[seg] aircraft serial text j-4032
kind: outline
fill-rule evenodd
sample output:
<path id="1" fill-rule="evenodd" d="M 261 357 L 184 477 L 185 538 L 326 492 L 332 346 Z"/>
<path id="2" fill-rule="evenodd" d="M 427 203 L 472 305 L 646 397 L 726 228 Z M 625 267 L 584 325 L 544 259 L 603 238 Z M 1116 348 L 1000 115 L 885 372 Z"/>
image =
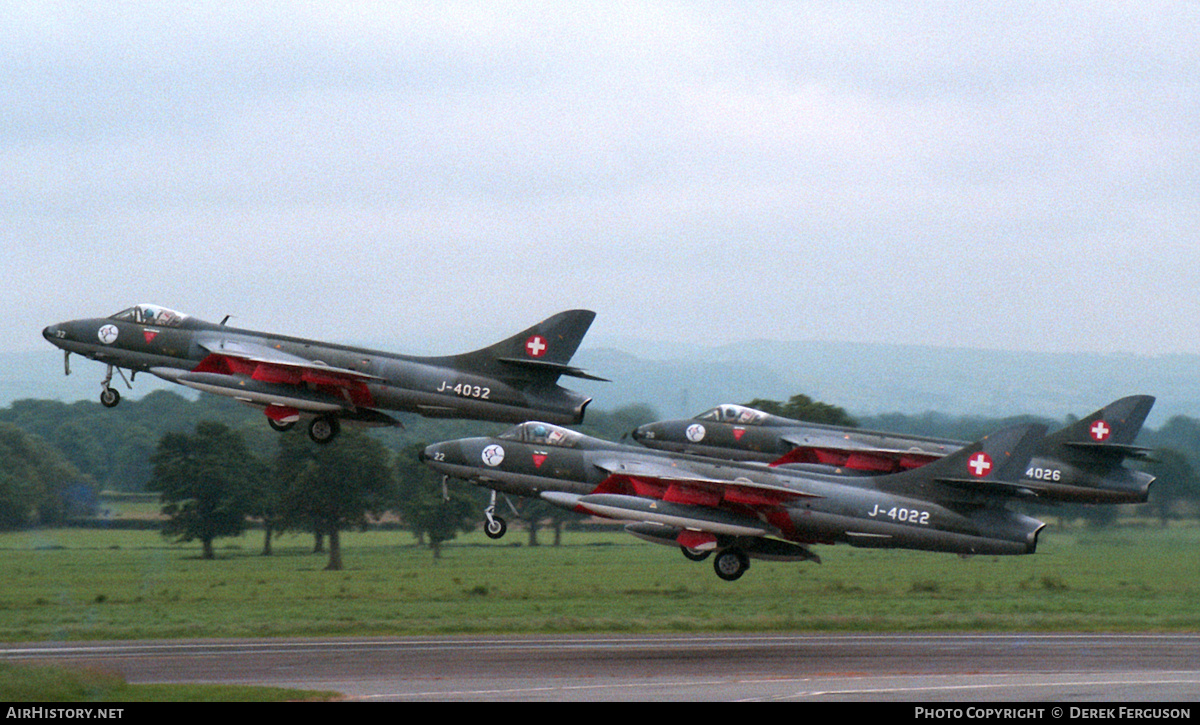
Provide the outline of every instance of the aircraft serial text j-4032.
<path id="1" fill-rule="evenodd" d="M 568 364 L 596 315 L 586 309 L 561 312 L 493 346 L 463 354 L 438 357 L 407 356 L 234 328 L 205 321 L 155 305 L 142 304 L 105 318 L 81 319 L 51 325 L 42 332 L 47 340 L 65 351 L 64 368 L 68 375 L 71 352 L 108 364 L 108 372 L 102 383 L 101 403 L 112 408 L 121 398 L 111 383 L 114 370 L 148 371 L 162 379 L 262 407 L 272 428 L 289 430 L 302 416 L 310 416 L 309 435 L 317 443 L 326 443 L 335 438 L 342 420 L 374 425 L 398 425 L 398 421 L 383 411 L 405 411 L 436 418 L 465 418 L 516 423 L 536 416 L 558 423 L 580 423 L 590 398 L 558 386 L 560 375 L 602 380 Z"/>
<path id="2" fill-rule="evenodd" d="M 669 420 L 640 425 L 631 436 L 648 448 L 728 459 L 766 462 L 774 466 L 809 464 L 832 466 L 873 475 L 917 468 L 962 448 L 967 442 L 808 423 L 770 414 L 746 406 L 725 404 L 690 419 Z M 1034 501 L 1109 504 L 1146 502 L 1153 475 L 1129 469 L 1122 465 L 1126 458 L 1145 458 L 1150 450 L 1132 445 L 1156 399 L 1148 395 L 1136 395 L 1120 399 L 1045 437 L 1014 488 L 1014 493 Z"/>
<path id="3" fill-rule="evenodd" d="M 784 561 L 820 560 L 807 545 L 843 543 L 868 548 L 899 548 L 982 555 L 1033 554 L 1043 523 L 1006 508 L 1018 480 L 1044 435 L 1046 426 L 1035 424 L 1007 428 L 922 467 L 904 472 L 874 476 L 855 476 L 809 468 L 771 467 L 762 463 L 718 460 L 599 440 L 549 423 L 531 421 L 516 426 L 497 437 L 466 438 L 430 445 L 421 452 L 421 461 L 450 478 L 463 479 L 493 490 L 486 531 L 495 539 L 504 534 L 504 522 L 494 515 L 496 492 L 539 498 L 569 510 L 628 522 L 626 531 L 652 542 L 680 547 L 687 558 L 698 560 L 714 553 L 715 572 L 726 581 L 740 578 L 753 558 Z"/>

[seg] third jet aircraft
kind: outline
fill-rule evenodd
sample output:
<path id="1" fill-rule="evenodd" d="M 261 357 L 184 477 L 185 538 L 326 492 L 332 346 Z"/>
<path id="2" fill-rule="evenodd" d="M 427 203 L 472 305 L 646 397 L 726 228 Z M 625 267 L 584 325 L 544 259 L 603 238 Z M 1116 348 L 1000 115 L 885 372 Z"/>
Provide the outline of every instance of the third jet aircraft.
<path id="1" fill-rule="evenodd" d="M 774 465 L 817 464 L 870 474 L 890 473 L 919 467 L 962 448 L 967 442 L 808 423 L 769 414 L 746 406 L 723 404 L 691 419 L 661 421 L 640 426 L 631 437 L 650 448 L 728 459 L 768 462 Z M 1152 396 L 1138 395 L 1123 398 L 1046 437 L 1018 480 L 1009 484 L 1015 495 L 1048 502 L 1096 503 L 1114 504 L 1146 502 L 1153 476 L 1125 468 L 1122 464 L 1127 457 L 1144 458 L 1149 451 L 1132 445 L 1155 401 Z"/>

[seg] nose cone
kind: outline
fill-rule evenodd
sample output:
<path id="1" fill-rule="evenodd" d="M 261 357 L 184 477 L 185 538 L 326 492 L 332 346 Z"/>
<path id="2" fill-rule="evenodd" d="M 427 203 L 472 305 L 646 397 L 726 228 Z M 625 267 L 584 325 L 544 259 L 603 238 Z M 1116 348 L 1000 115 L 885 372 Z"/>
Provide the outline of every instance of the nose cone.
<path id="1" fill-rule="evenodd" d="M 445 462 L 447 458 L 448 443 L 436 443 L 427 446 L 419 453 L 418 457 L 419 461 L 435 468 L 438 462 Z"/>
<path id="2" fill-rule="evenodd" d="M 633 430 L 631 434 L 632 439 L 639 442 L 646 440 L 653 440 L 655 437 L 656 426 L 653 424 L 644 424 Z"/>
<path id="3" fill-rule="evenodd" d="M 71 342 L 72 336 L 70 326 L 66 323 L 56 323 L 44 328 L 42 332 L 43 337 L 54 346 L 66 349 L 67 343 Z"/>
<path id="4" fill-rule="evenodd" d="M 426 446 L 418 455 L 419 461 L 440 472 L 449 473 L 453 467 L 461 466 L 462 462 L 461 447 L 457 441 L 447 441 Z"/>

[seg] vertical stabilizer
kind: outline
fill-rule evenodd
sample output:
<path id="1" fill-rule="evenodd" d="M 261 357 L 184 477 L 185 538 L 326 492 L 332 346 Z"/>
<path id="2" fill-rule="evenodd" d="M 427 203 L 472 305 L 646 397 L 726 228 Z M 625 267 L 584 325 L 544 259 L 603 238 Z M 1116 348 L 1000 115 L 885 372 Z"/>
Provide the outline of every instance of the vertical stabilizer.
<path id="1" fill-rule="evenodd" d="M 603 380 L 569 364 L 595 317 L 595 313 L 588 310 L 569 310 L 552 316 L 500 342 L 479 350 L 453 357 L 452 364 L 461 370 L 482 373 L 524 384 L 532 383 L 553 384 L 562 375 L 594 380 Z"/>
<path id="2" fill-rule="evenodd" d="M 1117 400 L 1076 422 L 1046 437 L 1041 453 L 1076 460 L 1082 459 L 1120 463 L 1125 457 L 1143 458 L 1150 451 L 1133 445 L 1155 401 L 1154 397 L 1146 395 L 1134 395 Z"/>

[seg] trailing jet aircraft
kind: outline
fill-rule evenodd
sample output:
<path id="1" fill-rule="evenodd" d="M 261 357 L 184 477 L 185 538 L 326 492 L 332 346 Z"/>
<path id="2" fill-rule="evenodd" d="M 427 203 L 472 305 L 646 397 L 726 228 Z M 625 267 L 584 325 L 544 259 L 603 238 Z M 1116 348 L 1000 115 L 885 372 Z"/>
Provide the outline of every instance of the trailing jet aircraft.
<path id="1" fill-rule="evenodd" d="M 734 581 L 746 571 L 751 558 L 787 561 L 819 560 L 808 545 L 842 543 L 871 548 L 903 548 L 968 554 L 1011 555 L 1034 553 L 1043 523 L 1005 508 L 1004 503 L 1018 491 L 1014 485 L 1044 435 L 1045 427 L 1034 424 L 1004 429 L 922 468 L 878 476 L 847 476 L 825 471 L 716 460 L 604 441 L 544 422 L 525 422 L 496 437 L 467 438 L 430 445 L 421 452 L 420 460 L 448 477 L 466 480 L 492 489 L 492 502 L 487 511 L 487 535 L 499 539 L 506 526 L 494 512 L 497 492 L 534 497 L 573 511 L 630 522 L 625 530 L 648 541 L 680 547 L 687 557 L 696 561 L 715 553 L 714 568 L 720 578 Z"/>
<path id="2" fill-rule="evenodd" d="M 727 404 L 716 407 L 691 419 L 661 421 L 640 426 L 632 434 L 633 439 L 650 448 L 728 459 L 769 462 L 774 466 L 794 464 L 817 464 L 870 474 L 891 473 L 923 466 L 963 447 L 967 442 L 808 423 L 773 415 L 745 406 Z M 1122 465 L 1126 458 L 1145 458 L 1150 450 L 1132 445 L 1155 401 L 1152 396 L 1139 395 L 1123 398 L 1046 437 L 1021 477 L 1013 486 L 1015 492 L 1037 501 L 1110 504 L 1146 502 L 1153 475 L 1128 469 Z"/>
<path id="3" fill-rule="evenodd" d="M 69 356 L 73 352 L 108 365 L 100 400 L 108 408 L 120 403 L 120 394 L 112 385 L 113 373 L 147 371 L 168 381 L 262 407 L 272 428 L 287 431 L 303 416 L 310 416 L 309 435 L 317 443 L 328 443 L 337 435 L 342 420 L 373 425 L 399 425 L 397 420 L 383 411 L 407 411 L 434 418 L 466 418 L 516 423 L 537 415 L 557 423 L 580 423 L 590 399 L 556 384 L 561 375 L 603 381 L 568 364 L 596 315 L 582 309 L 559 313 L 503 341 L 471 353 L 439 357 L 413 357 L 229 327 L 208 322 L 155 305 L 141 304 L 108 317 L 61 322 L 43 329 L 44 338 L 64 351 L 64 371 L 70 375 Z"/>

